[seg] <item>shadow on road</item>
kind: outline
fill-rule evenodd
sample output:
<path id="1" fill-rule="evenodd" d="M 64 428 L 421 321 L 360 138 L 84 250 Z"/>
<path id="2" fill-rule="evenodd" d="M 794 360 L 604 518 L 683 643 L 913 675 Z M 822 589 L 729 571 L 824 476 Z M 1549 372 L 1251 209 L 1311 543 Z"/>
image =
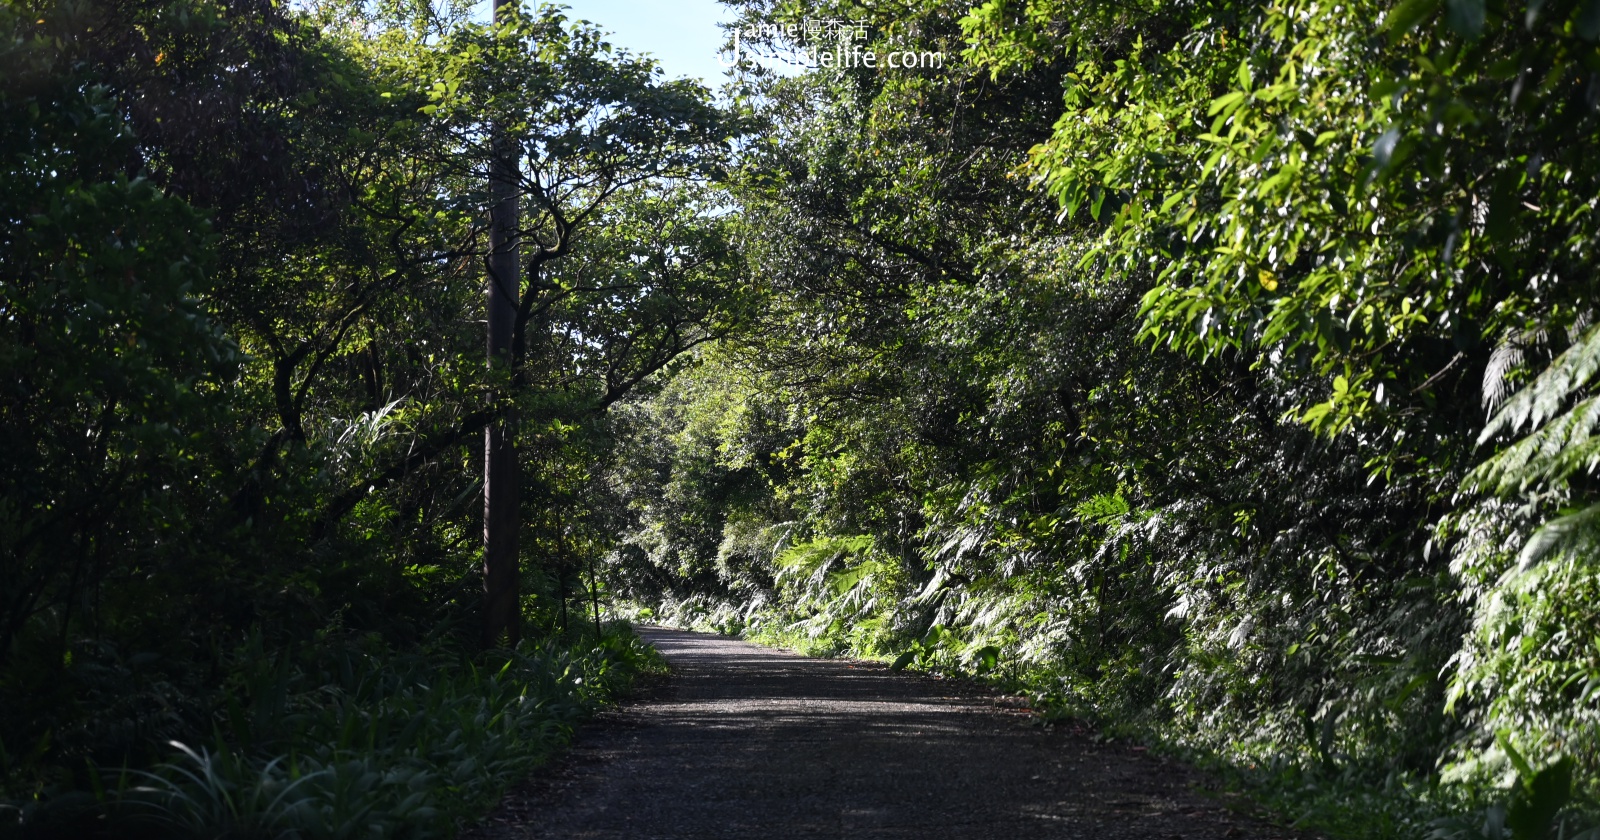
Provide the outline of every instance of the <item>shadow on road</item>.
<path id="1" fill-rule="evenodd" d="M 854 661 L 811 659 L 722 637 L 656 628 L 640 628 L 672 665 L 672 678 L 654 698 L 627 706 L 580 736 L 570 756 L 550 772 L 510 796 L 500 810 L 468 837 L 498 840 L 509 838 L 992 838 L 1186 838 L 1288 838 L 1292 834 L 1239 817 L 1189 789 L 1187 769 L 1125 748 L 1101 744 L 1060 728 L 1043 728 L 972 687 Z"/>

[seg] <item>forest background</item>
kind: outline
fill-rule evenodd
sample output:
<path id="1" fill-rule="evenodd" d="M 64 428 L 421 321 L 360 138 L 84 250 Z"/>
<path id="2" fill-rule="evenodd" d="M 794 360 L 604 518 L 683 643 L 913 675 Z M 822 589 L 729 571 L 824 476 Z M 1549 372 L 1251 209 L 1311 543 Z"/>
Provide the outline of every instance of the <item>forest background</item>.
<path id="1" fill-rule="evenodd" d="M 304 836 L 446 836 L 561 741 L 586 708 L 615 696 L 652 656 L 601 615 L 648 616 L 987 679 L 1029 694 L 1045 714 L 1079 716 L 1225 768 L 1289 818 L 1347 836 L 1570 837 L 1592 822 L 1600 783 L 1600 605 L 1595 289 L 1600 0 L 1223 1 L 733 2 L 743 26 L 851 20 L 861 49 L 942 53 L 941 66 L 820 68 L 786 77 L 750 67 L 718 99 L 550 9 L 509 9 L 490 27 L 461 7 L 409 3 L 15 0 L 1 9 L 0 361 L 7 371 L 0 397 L 0 811 L 7 831 L 299 832 Z M 516 573 L 484 595 L 485 429 L 512 443 Z M 485 353 L 485 278 L 509 240 L 518 252 L 509 343 Z M 491 206 L 515 194 L 515 228 L 494 228 Z"/>

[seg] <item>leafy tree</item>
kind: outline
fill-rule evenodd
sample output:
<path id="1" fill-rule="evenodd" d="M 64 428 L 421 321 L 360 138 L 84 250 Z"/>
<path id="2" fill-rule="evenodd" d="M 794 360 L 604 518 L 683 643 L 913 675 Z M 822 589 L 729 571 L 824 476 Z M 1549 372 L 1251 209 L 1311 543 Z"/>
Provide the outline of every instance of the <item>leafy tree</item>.
<path id="1" fill-rule="evenodd" d="M 515 192 L 523 211 L 500 210 L 490 248 L 491 355 L 505 355 L 509 380 L 502 397 L 517 392 L 526 381 L 524 362 L 547 353 L 542 330 L 528 330 L 569 297 L 569 290 L 549 280 L 550 265 L 570 253 L 586 227 L 618 193 L 654 179 L 702 177 L 716 168 L 735 125 L 707 102 L 704 89 L 688 81 L 660 82 L 653 61 L 611 53 L 595 29 L 566 26 L 565 16 L 548 7 L 529 17 L 508 6 L 496 8 L 496 27 L 459 27 L 438 55 L 444 60 L 429 70 L 437 76 L 427 111 L 438 121 L 449 144 L 490 169 L 491 205 L 499 208 Z M 486 583 L 485 643 L 507 634 L 514 644 L 520 634 L 516 579 L 514 433 L 492 424 L 486 434 Z M 497 473 L 505 476 L 504 494 L 496 493 Z"/>
<path id="2" fill-rule="evenodd" d="M 724 342 L 654 401 L 628 450 L 639 522 L 618 562 L 639 593 L 671 592 L 662 605 L 821 647 L 898 655 L 899 661 L 1015 677 L 1051 704 L 1149 727 L 1162 736 L 1255 763 L 1268 755 L 1326 780 L 1447 779 L 1472 792 L 1507 765 L 1493 734 L 1510 724 L 1533 769 L 1563 753 L 1577 756 L 1577 785 L 1586 785 L 1587 658 L 1575 653 L 1584 619 L 1584 506 L 1539 533 L 1528 550 L 1564 558 L 1540 576 L 1495 582 L 1512 563 L 1502 547 L 1587 490 L 1587 369 L 1576 346 L 1483 433 L 1482 405 L 1500 403 L 1586 328 L 1584 145 L 1593 111 L 1583 100 L 1583 3 L 1515 10 L 1464 2 L 1373 5 L 1041 2 L 922 3 L 886 10 L 851 3 L 743 4 L 744 25 L 862 19 L 870 34 L 862 49 L 944 51 L 944 68 L 823 67 L 793 79 L 751 76 L 768 120 L 737 181 L 753 275 L 764 279 L 763 332 Z M 1425 812 L 1402 804 L 1362 810 L 1363 831 L 1424 830 Z M 1468 477 L 1488 441 L 1531 420 L 1534 433 Z M 1313 810 L 1351 807 L 1300 788 L 1290 794 Z M 1517 104 L 1537 88 L 1541 112 Z"/>
<path id="3" fill-rule="evenodd" d="M 290 744 L 262 730 L 289 673 L 362 646 L 400 657 L 458 634 L 478 616 L 481 459 L 469 444 L 497 420 L 528 441 L 522 464 L 536 491 L 518 511 L 527 543 L 545 557 L 534 578 L 566 583 L 607 548 L 613 497 L 597 478 L 610 447 L 606 410 L 655 370 L 743 317 L 732 237 L 704 180 L 715 171 L 738 124 L 692 84 L 662 81 L 650 61 L 610 51 L 596 32 L 547 9 L 496 28 L 470 23 L 465 7 L 329 3 L 303 10 L 272 3 L 60 3 L 43 0 L 0 10 L 4 88 L 0 353 L 15 384 L 0 401 L 0 428 L 14 454 L 0 468 L 0 554 L 7 579 L 0 610 L 0 815 L 31 814 L 61 792 L 98 785 L 100 767 L 159 762 L 169 740 L 220 739 L 218 749 L 251 753 L 229 767 L 276 766 L 256 753 Z M 518 277 L 515 365 L 489 367 L 480 352 L 487 172 L 495 151 L 485 128 L 498 123 L 516 129 L 525 272 Z M 536 586 L 526 600 L 543 608 L 552 593 Z M 518 747 L 544 750 L 547 735 Z"/>

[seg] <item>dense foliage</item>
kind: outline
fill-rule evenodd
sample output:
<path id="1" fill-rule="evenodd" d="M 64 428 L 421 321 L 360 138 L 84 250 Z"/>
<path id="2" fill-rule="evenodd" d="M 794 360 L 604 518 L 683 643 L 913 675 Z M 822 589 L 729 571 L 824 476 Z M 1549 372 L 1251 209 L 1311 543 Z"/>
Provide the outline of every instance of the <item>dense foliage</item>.
<path id="1" fill-rule="evenodd" d="M 473 21 L 466 6 L 376 3 L 283 4 L 272 0 L 18 0 L 0 9 L 0 462 L 0 831 L 126 834 L 129 797 L 194 836 L 446 836 L 566 735 L 574 716 L 616 691 L 648 658 L 590 614 L 594 567 L 619 512 L 599 482 L 612 438 L 604 410 L 636 384 L 738 318 L 726 222 L 703 210 L 737 124 L 698 84 L 665 80 L 651 60 L 609 48 L 597 31 L 552 9 L 510 9 L 497 27 Z M 481 440 L 486 424 L 509 416 L 518 425 L 523 476 L 524 601 L 531 638 L 519 652 L 472 652 L 481 591 Z M 528 257 L 517 363 L 488 367 L 481 323 L 491 123 L 515 143 Z"/>
<path id="2" fill-rule="evenodd" d="M 1060 712 L 1090 716 L 1265 774 L 1286 810 L 1356 836 L 1542 836 L 1562 819 L 1570 837 L 1600 792 L 1600 614 L 1595 613 L 1594 379 L 1600 335 L 1591 325 L 1600 174 L 1589 151 L 1600 139 L 1600 4 L 1585 2 L 1100 2 L 1096 0 L 995 0 L 977 7 L 931 0 L 886 6 L 845 2 L 742 3 L 747 28 L 771 51 L 808 47 L 805 20 L 865 21 L 865 50 L 942 52 L 940 67 L 824 66 L 790 78 L 750 73 L 766 123 L 735 174 L 745 258 L 767 295 L 759 329 L 723 340 L 631 411 L 625 457 L 613 477 L 638 519 L 616 559 L 618 576 L 641 600 L 682 620 L 1004 680 Z"/>

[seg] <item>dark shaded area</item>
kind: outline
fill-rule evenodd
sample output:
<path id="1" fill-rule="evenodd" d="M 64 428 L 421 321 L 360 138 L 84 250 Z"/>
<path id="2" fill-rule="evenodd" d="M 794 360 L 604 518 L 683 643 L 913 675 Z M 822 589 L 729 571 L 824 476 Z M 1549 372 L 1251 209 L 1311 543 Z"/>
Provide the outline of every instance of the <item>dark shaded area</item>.
<path id="1" fill-rule="evenodd" d="M 1297 835 L 1237 815 L 1192 788 L 1192 770 L 1121 744 L 1097 743 L 1076 727 L 1041 727 L 1012 701 L 954 681 L 898 672 L 871 662 L 811 659 L 722 637 L 645 627 L 639 632 L 669 659 L 673 676 L 651 697 L 610 714 L 581 736 L 570 758 L 508 796 L 499 809 L 466 837 L 482 840 L 518 838 L 729 838 L 844 837 L 922 838 L 1285 838 Z"/>

